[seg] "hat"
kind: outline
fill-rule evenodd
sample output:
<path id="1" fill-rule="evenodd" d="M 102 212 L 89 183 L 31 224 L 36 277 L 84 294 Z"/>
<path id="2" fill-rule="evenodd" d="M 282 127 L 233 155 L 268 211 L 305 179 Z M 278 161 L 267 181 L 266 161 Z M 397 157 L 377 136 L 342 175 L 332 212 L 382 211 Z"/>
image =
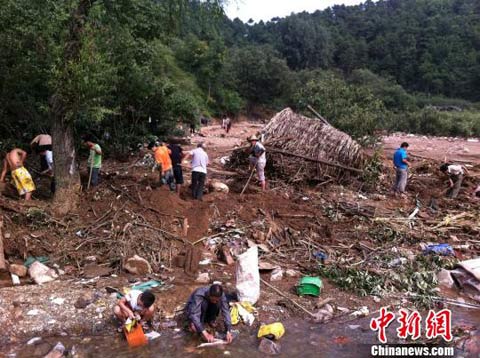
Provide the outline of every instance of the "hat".
<path id="1" fill-rule="evenodd" d="M 250 141 L 254 141 L 254 140 L 258 141 L 259 139 L 256 135 L 252 135 L 248 140 Z"/>

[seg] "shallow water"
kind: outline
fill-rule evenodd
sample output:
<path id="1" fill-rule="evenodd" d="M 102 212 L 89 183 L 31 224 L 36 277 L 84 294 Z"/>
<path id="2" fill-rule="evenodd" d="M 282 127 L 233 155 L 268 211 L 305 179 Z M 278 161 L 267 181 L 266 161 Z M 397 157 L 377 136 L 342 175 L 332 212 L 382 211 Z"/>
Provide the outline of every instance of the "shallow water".
<path id="1" fill-rule="evenodd" d="M 119 358 L 196 357 L 224 357 L 247 358 L 265 357 L 266 355 L 258 351 L 259 341 L 256 337 L 257 328 L 242 326 L 240 334 L 231 345 L 221 347 L 196 349 L 197 345 L 201 343 L 199 339 L 187 334 L 169 329 L 161 331 L 161 337 L 152 341 L 146 346 L 138 348 L 129 348 L 125 340 L 118 334 L 107 336 L 75 337 L 49 337 L 43 339 L 52 345 L 60 341 L 73 353 L 72 357 L 83 358 Z M 327 324 L 316 324 L 301 320 L 294 320 L 283 322 L 286 330 L 285 336 L 280 339 L 281 353 L 278 357 L 323 358 L 321 357 L 352 358 L 370 357 L 370 344 L 378 344 L 376 334 L 369 329 L 370 317 L 356 320 L 334 322 Z M 476 310 L 457 310 L 453 312 L 453 325 L 460 324 L 476 325 L 480 323 L 480 312 Z M 25 345 L 19 349 L 14 350 L 16 358 L 22 358 L 33 357 L 32 353 L 33 347 Z M 387 331 L 390 344 L 395 342 L 395 326 L 391 325 Z"/>

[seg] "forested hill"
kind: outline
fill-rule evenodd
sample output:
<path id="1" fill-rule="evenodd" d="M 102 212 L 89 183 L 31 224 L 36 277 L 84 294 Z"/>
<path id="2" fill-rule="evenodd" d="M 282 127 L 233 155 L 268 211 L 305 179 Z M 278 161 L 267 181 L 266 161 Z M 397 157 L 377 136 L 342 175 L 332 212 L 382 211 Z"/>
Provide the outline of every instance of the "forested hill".
<path id="1" fill-rule="evenodd" d="M 287 62 L 288 66 L 294 70 L 322 68 L 338 68 L 349 74 L 355 69 L 367 68 L 379 75 L 393 77 L 404 87 L 410 90 L 463 98 L 476 101 L 480 100 L 480 0 L 381 0 L 376 2 L 369 0 L 358 6 L 337 6 L 310 14 L 306 13 L 294 14 L 285 18 L 275 18 L 266 23 L 246 24 L 237 19 L 226 23 L 225 37 L 230 45 L 237 46 L 242 43 L 267 44 L 273 46 Z"/>
<path id="2" fill-rule="evenodd" d="M 386 0 L 350 7 L 338 6 L 311 14 L 303 13 L 256 24 L 227 19 L 220 0 L 0 0 L 0 151 L 16 145 L 25 146 L 34 134 L 54 128 L 57 134 L 76 133 L 76 144 L 81 133 L 92 132 L 100 139 L 106 152 L 123 153 L 139 142 L 160 135 L 175 133 L 179 124 L 197 123 L 201 115 L 212 116 L 262 113 L 258 108 L 277 110 L 289 106 L 299 111 L 306 111 L 307 105 L 313 106 L 335 126 L 357 137 L 374 133 L 378 129 L 409 131 L 439 135 L 480 135 L 479 103 L 480 93 L 480 0 Z"/>

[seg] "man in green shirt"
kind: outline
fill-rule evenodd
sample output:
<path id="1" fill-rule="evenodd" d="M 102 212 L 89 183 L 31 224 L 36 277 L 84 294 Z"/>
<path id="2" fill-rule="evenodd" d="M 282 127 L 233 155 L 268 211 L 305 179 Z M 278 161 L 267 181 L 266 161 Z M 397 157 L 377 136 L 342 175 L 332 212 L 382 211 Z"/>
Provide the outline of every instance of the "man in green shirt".
<path id="1" fill-rule="evenodd" d="M 84 143 L 90 150 L 90 154 L 87 163 L 90 172 L 91 169 L 91 185 L 94 186 L 98 185 L 99 175 L 102 163 L 102 152 L 101 148 L 99 144 L 95 143 L 93 137 L 87 135 L 82 138 Z"/>

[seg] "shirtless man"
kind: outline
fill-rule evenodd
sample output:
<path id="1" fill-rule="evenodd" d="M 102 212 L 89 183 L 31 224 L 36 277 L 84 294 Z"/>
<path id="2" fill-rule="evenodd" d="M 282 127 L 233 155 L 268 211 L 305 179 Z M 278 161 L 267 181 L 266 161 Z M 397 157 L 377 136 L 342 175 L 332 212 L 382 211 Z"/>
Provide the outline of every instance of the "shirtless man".
<path id="1" fill-rule="evenodd" d="M 3 167 L 2 172 L 0 178 L 0 182 L 5 182 L 5 179 L 7 171 L 11 171 L 12 178 L 20 196 L 25 196 L 25 200 L 31 200 L 32 192 L 36 189 L 34 183 L 30 174 L 24 166 L 25 161 L 27 156 L 27 153 L 21 149 L 15 148 L 6 155 L 3 163 Z"/>

